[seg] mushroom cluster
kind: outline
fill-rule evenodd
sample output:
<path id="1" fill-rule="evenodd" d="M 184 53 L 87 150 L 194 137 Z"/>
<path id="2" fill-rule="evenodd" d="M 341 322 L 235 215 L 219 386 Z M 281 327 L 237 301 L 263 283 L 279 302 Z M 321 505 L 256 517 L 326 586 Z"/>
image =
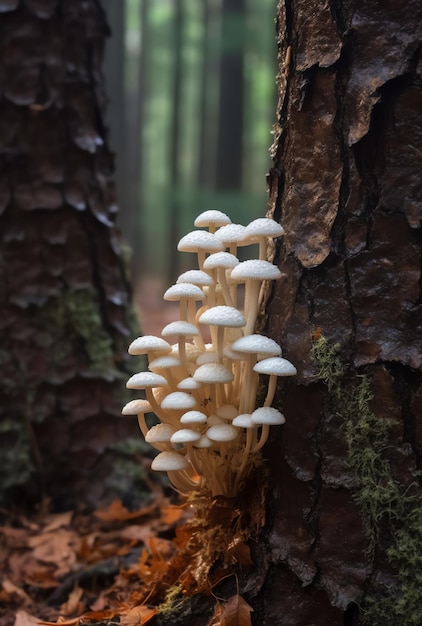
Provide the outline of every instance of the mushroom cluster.
<path id="1" fill-rule="evenodd" d="M 164 326 L 160 337 L 143 336 L 136 339 L 128 346 L 131 355 L 147 354 L 149 371 L 134 374 L 127 383 L 128 389 L 143 390 L 147 398 L 130 401 L 123 409 L 123 415 L 136 415 L 145 440 L 160 451 L 151 464 L 152 470 L 165 471 L 176 490 L 182 493 L 207 492 L 214 496 L 234 497 L 253 466 L 259 459 L 271 425 L 283 424 L 285 419 L 280 411 L 272 407 L 277 377 L 295 375 L 296 369 L 289 361 L 281 357 L 281 347 L 270 338 L 254 333 L 264 281 L 278 279 L 281 275 L 278 268 L 266 260 L 267 239 L 281 236 L 284 229 L 272 219 L 258 218 L 245 227 L 231 222 L 229 217 L 217 210 L 208 210 L 197 217 L 195 227 L 208 229 L 190 232 L 179 241 L 178 250 L 197 254 L 198 269 L 186 271 L 164 294 L 164 300 L 179 301 L 180 319 Z M 236 255 L 238 246 L 259 244 L 259 258 L 240 262 Z M 268 375 L 268 390 L 262 407 L 255 407 L 259 375 Z M 157 416 L 159 423 L 149 428 L 144 416 L 151 412 Z M 211 343 L 205 343 L 204 336 L 211 337 Z M 208 327 L 207 335 L 200 330 Z"/>

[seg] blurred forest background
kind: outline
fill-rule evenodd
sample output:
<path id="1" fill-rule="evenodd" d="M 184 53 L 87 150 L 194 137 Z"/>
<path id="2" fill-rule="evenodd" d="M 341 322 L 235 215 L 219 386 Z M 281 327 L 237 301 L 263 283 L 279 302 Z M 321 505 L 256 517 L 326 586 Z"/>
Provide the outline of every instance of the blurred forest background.
<path id="1" fill-rule="evenodd" d="M 107 114 L 112 149 L 116 154 L 118 203 L 120 207 L 119 226 L 133 253 L 133 264 L 137 277 L 153 277 L 169 285 L 189 262 L 176 249 L 178 238 L 193 228 L 193 219 L 202 209 L 215 208 L 228 212 L 233 222 L 245 223 L 266 213 L 266 176 L 270 163 L 268 151 L 276 102 L 276 50 L 274 18 L 277 0 L 103 0 L 112 32 L 107 46 L 105 63 L 106 89 L 110 100 Z"/>

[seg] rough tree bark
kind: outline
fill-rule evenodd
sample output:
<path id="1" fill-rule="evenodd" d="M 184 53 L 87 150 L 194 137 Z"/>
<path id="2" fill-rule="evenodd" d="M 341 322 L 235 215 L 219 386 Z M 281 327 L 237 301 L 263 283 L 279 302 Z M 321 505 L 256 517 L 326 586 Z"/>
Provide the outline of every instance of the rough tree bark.
<path id="1" fill-rule="evenodd" d="M 286 424 L 267 449 L 274 486 L 268 501 L 268 529 L 263 533 L 253 595 L 254 621 L 262 625 L 391 624 L 422 624 L 420 584 L 422 537 L 420 522 L 422 495 L 416 470 L 422 467 L 422 410 L 421 187 L 421 5 L 417 1 L 347 0 L 320 2 L 281 0 L 278 7 L 277 24 L 279 47 L 279 104 L 273 149 L 274 167 L 269 175 L 270 211 L 287 231 L 282 248 L 276 250 L 276 260 L 285 276 L 275 288 L 268 306 L 266 332 L 283 345 L 285 356 L 298 366 L 298 376 L 277 395 L 286 415 Z"/>
<path id="2" fill-rule="evenodd" d="M 107 146 L 107 132 L 103 122 L 104 95 L 102 90 L 101 59 L 108 28 L 98 0 L 24 0 L 0 1 L 0 84 L 0 235 L 1 239 L 0 354 L 1 370 L 0 413 L 1 495 L 14 496 L 16 502 L 40 497 L 44 489 L 57 506 L 74 506 L 75 499 L 97 503 L 123 486 L 127 491 L 132 458 L 127 449 L 130 436 L 139 438 L 132 420 L 126 422 L 120 415 L 126 368 L 126 346 L 133 334 L 127 308 L 128 286 L 116 231 L 113 226 L 116 207 L 112 182 L 113 160 Z"/>

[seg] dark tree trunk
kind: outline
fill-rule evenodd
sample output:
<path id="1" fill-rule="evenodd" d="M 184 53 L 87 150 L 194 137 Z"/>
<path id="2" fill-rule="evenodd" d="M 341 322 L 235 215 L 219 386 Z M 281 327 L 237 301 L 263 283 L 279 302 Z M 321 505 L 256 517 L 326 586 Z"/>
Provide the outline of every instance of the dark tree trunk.
<path id="1" fill-rule="evenodd" d="M 286 357 L 298 366 L 298 376 L 279 393 L 278 402 L 286 414 L 286 424 L 267 450 L 274 483 L 268 502 L 269 526 L 263 537 L 258 580 L 262 589 L 252 602 L 256 624 L 291 626 L 361 624 L 422 624 L 422 596 L 417 578 L 421 573 L 422 527 L 422 495 L 416 470 L 422 466 L 422 430 L 420 424 L 422 403 L 421 252 L 421 118 L 422 103 L 420 57 L 422 15 L 419 1 L 353 1 L 317 2 L 282 0 L 278 6 L 279 74 L 278 122 L 273 150 L 274 167 L 270 174 L 270 211 L 286 230 L 283 247 L 276 250 L 276 259 L 284 275 L 269 300 L 266 332 L 282 343 Z"/>
<path id="2" fill-rule="evenodd" d="M 97 0 L 1 2 L 0 28 L 1 66 L 0 133 L 1 340 L 0 355 L 2 381 L 0 395 L 1 431 L 1 495 L 34 499 L 46 491 L 57 506 L 71 506 L 77 498 L 94 503 L 128 485 L 131 457 L 127 452 L 128 436 L 137 434 L 133 422 L 120 418 L 128 338 L 133 336 L 128 315 L 128 285 L 113 223 L 116 210 L 112 181 L 113 163 L 107 144 L 107 132 L 103 122 L 104 95 L 102 89 L 101 63 L 104 43 L 108 30 L 102 8 Z M 132 480 L 140 478 L 136 469 Z M 123 474 L 122 465 L 130 463 Z"/>

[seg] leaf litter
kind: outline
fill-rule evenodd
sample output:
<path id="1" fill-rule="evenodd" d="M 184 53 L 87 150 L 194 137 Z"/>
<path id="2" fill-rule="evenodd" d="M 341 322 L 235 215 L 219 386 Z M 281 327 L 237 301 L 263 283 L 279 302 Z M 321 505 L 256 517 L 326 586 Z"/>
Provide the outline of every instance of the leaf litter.
<path id="1" fill-rule="evenodd" d="M 247 519 L 243 519 L 241 509 L 232 502 L 221 499 L 195 501 L 194 508 L 189 501 L 174 506 L 162 492 L 157 492 L 151 505 L 135 511 L 128 511 L 120 501 L 114 501 L 106 508 L 91 513 L 48 513 L 46 508 L 32 519 L 1 511 L 4 526 L 0 526 L 0 626 L 29 626 L 58 623 L 62 626 L 79 626 L 112 620 L 124 626 L 140 626 L 149 622 L 159 613 L 176 611 L 188 597 L 197 594 L 211 595 L 218 584 L 236 571 L 247 571 L 252 564 L 248 541 L 252 525 L 263 525 L 262 508 L 258 499 L 255 511 L 248 510 Z M 238 592 L 225 602 L 217 602 L 209 626 L 250 626 L 252 609 Z"/>

